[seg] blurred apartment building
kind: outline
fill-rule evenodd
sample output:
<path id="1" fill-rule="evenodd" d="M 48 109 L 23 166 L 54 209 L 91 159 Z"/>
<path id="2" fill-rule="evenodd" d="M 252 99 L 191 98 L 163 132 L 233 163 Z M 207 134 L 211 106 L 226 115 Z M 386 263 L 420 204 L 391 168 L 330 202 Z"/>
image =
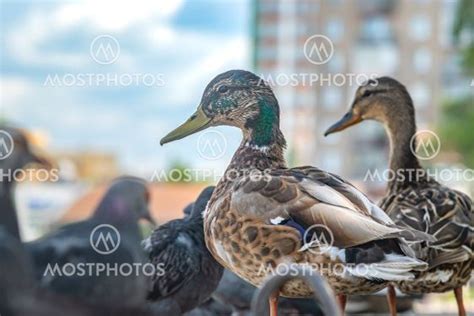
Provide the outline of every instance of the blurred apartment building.
<path id="1" fill-rule="evenodd" d="M 417 111 L 418 128 L 433 128 L 437 118 L 441 101 L 447 93 L 456 93 L 461 75 L 451 38 L 451 28 L 457 4 L 456 0 L 365 0 L 355 1 L 333 0 L 308 0 L 296 1 L 274 0 L 253 0 L 254 18 L 253 29 L 254 51 L 254 66 L 257 73 L 273 80 L 280 74 L 295 75 L 313 73 L 325 77 L 326 81 L 309 84 L 299 76 L 298 84 L 285 84 L 285 80 L 273 81 L 282 112 L 282 127 L 289 143 L 289 160 L 296 164 L 312 164 L 353 179 L 363 179 L 368 169 L 385 168 L 387 164 L 388 144 L 382 127 L 373 122 L 368 122 L 341 133 L 325 138 L 322 133 L 348 109 L 358 83 L 349 84 L 351 74 L 365 74 L 365 78 L 386 75 L 395 77 L 406 85 L 413 97 Z M 333 55 L 326 63 L 317 65 L 309 62 L 304 52 L 304 46 L 307 39 L 314 34 L 326 35 L 333 44 Z M 342 74 L 347 77 L 346 84 L 340 85 L 341 80 L 328 83 L 327 77 Z"/>
<path id="2" fill-rule="evenodd" d="M 58 163 L 62 175 L 69 180 L 75 180 L 84 181 L 92 183 L 101 183 L 105 181 L 110 180 L 120 175 L 120 170 L 116 156 L 112 153 L 99 151 L 79 151 L 61 152 L 55 153 L 53 159 Z"/>
<path id="3" fill-rule="evenodd" d="M 120 169 L 116 155 L 110 152 L 99 150 L 74 150 L 60 151 L 48 149 L 50 141 L 50 136 L 46 131 L 40 130 L 23 130 L 30 143 L 41 156 L 44 156 L 54 164 L 60 171 L 61 180 L 70 181 L 82 181 L 92 183 L 101 183 L 112 179 L 121 174 Z"/>

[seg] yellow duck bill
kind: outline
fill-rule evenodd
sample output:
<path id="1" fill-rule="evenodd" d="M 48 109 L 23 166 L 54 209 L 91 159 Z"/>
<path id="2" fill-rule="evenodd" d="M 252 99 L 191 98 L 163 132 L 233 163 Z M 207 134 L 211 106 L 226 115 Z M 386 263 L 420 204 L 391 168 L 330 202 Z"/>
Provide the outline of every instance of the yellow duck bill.
<path id="1" fill-rule="evenodd" d="M 160 146 L 170 142 L 181 139 L 185 137 L 205 129 L 209 126 L 211 122 L 211 118 L 208 118 L 204 112 L 201 107 L 198 107 L 197 111 L 184 123 L 169 133 L 164 137 L 160 140 Z"/>
<path id="2" fill-rule="evenodd" d="M 351 111 L 349 111 L 337 122 L 334 124 L 328 129 L 325 131 L 324 136 L 343 130 L 362 121 L 363 120 L 361 116 L 357 114 L 355 114 Z"/>

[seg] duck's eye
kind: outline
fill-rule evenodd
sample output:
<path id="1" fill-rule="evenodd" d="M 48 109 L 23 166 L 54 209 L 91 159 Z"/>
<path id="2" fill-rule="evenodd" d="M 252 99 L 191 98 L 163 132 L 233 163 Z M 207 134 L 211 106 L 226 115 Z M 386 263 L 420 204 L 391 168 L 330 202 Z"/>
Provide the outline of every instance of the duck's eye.
<path id="1" fill-rule="evenodd" d="M 228 86 L 222 85 L 224 86 L 220 86 L 218 89 L 219 94 L 220 93 L 224 93 L 228 91 L 229 90 Z"/>
<path id="2" fill-rule="evenodd" d="M 372 94 L 372 91 L 368 90 L 365 90 L 363 94 L 362 93 L 362 97 L 367 97 Z"/>

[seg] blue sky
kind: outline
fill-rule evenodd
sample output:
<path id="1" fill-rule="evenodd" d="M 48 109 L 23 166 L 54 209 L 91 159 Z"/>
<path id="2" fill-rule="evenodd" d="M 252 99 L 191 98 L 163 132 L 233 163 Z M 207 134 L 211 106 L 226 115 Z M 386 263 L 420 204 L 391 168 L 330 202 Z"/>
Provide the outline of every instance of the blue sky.
<path id="1" fill-rule="evenodd" d="M 43 132 L 49 136 L 49 150 L 102 150 L 115 153 L 124 171 L 144 175 L 169 165 L 172 160 L 178 159 L 194 167 L 211 167 L 224 168 L 239 142 L 239 132 L 230 128 L 218 128 L 228 142 L 225 154 L 213 162 L 202 158 L 196 150 L 198 134 L 166 147 L 159 147 L 159 139 L 171 129 L 183 121 L 192 113 L 199 101 L 204 87 L 217 74 L 231 68 L 250 68 L 250 1 L 172 1 L 166 0 L 142 2 L 136 1 L 121 3 L 117 1 L 13 1 L 1 1 L 1 24 L 0 114 L 16 125 Z M 113 85 L 62 86 L 46 84 L 48 76 L 76 76 L 80 74 L 155 75 L 163 79 L 162 86 L 148 86 L 143 83 L 129 86 Z M 100 65 L 91 58 L 90 49 L 92 41 L 99 35 L 112 35 L 120 45 L 120 54 L 114 64 Z"/>

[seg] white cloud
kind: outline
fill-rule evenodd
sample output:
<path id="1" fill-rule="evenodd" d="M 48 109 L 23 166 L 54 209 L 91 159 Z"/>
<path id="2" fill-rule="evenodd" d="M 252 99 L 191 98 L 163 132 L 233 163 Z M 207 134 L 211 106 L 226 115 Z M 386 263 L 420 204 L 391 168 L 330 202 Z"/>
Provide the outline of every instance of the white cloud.
<path id="1" fill-rule="evenodd" d="M 11 58 L 28 65 L 66 64 L 75 64 L 82 63 L 83 57 L 77 54 L 67 54 L 55 51 L 53 52 L 46 52 L 42 50 L 42 45 L 49 40 L 58 34 L 59 27 L 49 15 L 39 10 L 35 10 L 28 15 L 25 19 L 10 31 L 6 33 L 6 41 L 8 44 L 7 49 Z"/>
<path id="2" fill-rule="evenodd" d="M 8 26 L 5 49 L 13 61 L 29 66 L 42 66 L 53 74 L 62 66 L 67 72 L 164 73 L 165 87 L 140 87 L 120 90 L 124 97 L 116 107 L 117 97 L 109 99 L 104 97 L 113 88 L 61 87 L 43 87 L 44 79 L 37 79 L 31 74 L 12 76 L 3 74 L 0 78 L 1 92 L 0 101 L 8 118 L 26 127 L 44 128 L 50 133 L 52 147 L 68 146 L 72 148 L 88 145 L 96 148 L 116 151 L 118 157 L 131 170 L 137 170 L 143 173 L 155 166 L 165 166 L 170 159 L 182 157 L 206 166 L 207 161 L 201 161 L 195 151 L 196 138 L 187 139 L 173 147 L 163 151 L 159 145 L 159 138 L 183 120 L 194 110 L 207 83 L 220 72 L 234 68 L 244 68 L 248 67 L 249 45 L 244 34 L 232 35 L 209 31 L 198 31 L 173 27 L 171 19 L 181 7 L 182 1 L 171 2 L 164 0 L 143 5 L 136 1 L 125 4 L 95 1 L 82 3 L 68 2 L 48 10 L 36 7 Z M 94 65 L 89 55 L 89 45 L 76 51 L 66 51 L 67 47 L 58 45 L 59 41 L 76 35 L 93 37 L 102 34 L 115 34 L 122 48 L 118 62 L 112 65 Z M 231 151 L 220 162 L 210 162 L 223 168 L 230 157 Z M 232 137 L 238 143 L 240 134 L 235 131 Z M 125 46 L 131 41 L 141 49 Z M 124 107 L 124 102 L 130 102 L 130 108 Z M 83 44 L 72 38 L 74 45 Z M 132 145 L 127 149 L 126 142 Z"/>
<path id="3" fill-rule="evenodd" d="M 44 50 L 45 44 L 52 42 L 62 34 L 66 34 L 76 27 L 96 35 L 109 33 L 118 34 L 138 25 L 143 28 L 151 27 L 150 23 L 157 24 L 163 29 L 168 28 L 170 18 L 174 16 L 182 6 L 183 0 L 167 1 L 162 0 L 158 1 L 86 1 L 61 4 L 53 10 L 36 8 L 29 12 L 21 22 L 13 26 L 11 31 L 6 33 L 6 40 L 9 44 L 7 48 L 11 56 L 21 63 L 32 65 L 43 65 L 66 66 L 74 65 L 80 67 L 90 62 L 89 55 L 83 51 L 75 52 L 62 52 L 57 50 L 49 51 Z M 126 56 L 121 56 L 121 61 L 126 60 Z"/>
<path id="4" fill-rule="evenodd" d="M 28 95 L 28 92 L 30 92 L 32 85 L 30 82 L 23 78 L 19 77 L 0 77 L 0 105 L 1 103 L 4 110 L 7 106 L 11 106 L 18 102 L 22 98 Z"/>
<path id="5" fill-rule="evenodd" d="M 209 34 L 204 35 L 195 33 L 181 32 L 177 32 L 173 37 L 173 42 L 168 43 L 168 46 L 176 50 L 180 50 L 185 55 L 183 58 L 187 63 L 185 66 L 177 67 L 171 72 L 166 74 L 166 81 L 164 99 L 165 103 L 181 106 L 197 105 L 203 91 L 208 82 L 215 76 L 221 72 L 235 68 L 244 68 L 248 67 L 249 46 L 245 36 L 240 36 L 228 37 Z"/>
<path id="6" fill-rule="evenodd" d="M 70 3 L 60 6 L 53 15 L 58 24 L 65 27 L 81 23 L 86 25 L 86 23 L 99 30 L 119 32 L 137 23 L 143 24 L 147 22 L 152 18 L 158 19 L 163 22 L 177 13 L 183 2 L 182 0 L 177 0 L 169 1 L 165 0 L 151 1 L 115 1 L 86 1 L 75 3 Z"/>
<path id="7" fill-rule="evenodd" d="M 15 122 L 26 126 L 33 121 L 48 123 L 49 126 L 54 126 L 62 125 L 72 129 L 87 126 L 112 127 L 126 120 L 127 116 L 120 112 L 113 109 L 108 110 L 98 107 L 94 108 L 86 106 L 80 99 L 81 89 L 68 87 L 63 88 L 45 87 L 30 80 L 19 77 L 2 76 L 0 79 L 1 102 L 3 111 L 7 118 Z"/>

